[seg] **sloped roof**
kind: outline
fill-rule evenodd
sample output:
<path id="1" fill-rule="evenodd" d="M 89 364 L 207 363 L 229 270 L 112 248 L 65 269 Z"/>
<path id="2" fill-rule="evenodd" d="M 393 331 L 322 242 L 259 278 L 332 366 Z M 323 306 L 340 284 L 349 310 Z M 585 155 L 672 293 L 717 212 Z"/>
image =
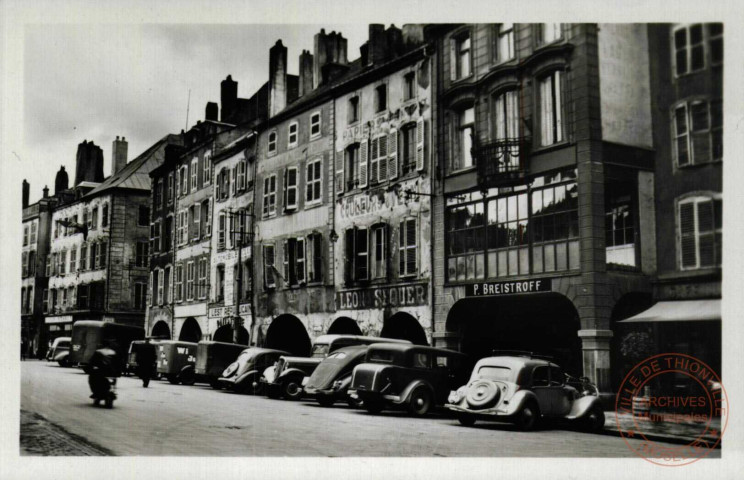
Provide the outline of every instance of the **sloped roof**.
<path id="1" fill-rule="evenodd" d="M 148 191 L 150 190 L 150 183 L 149 172 L 162 164 L 165 157 L 165 146 L 169 144 L 181 144 L 181 136 L 173 134 L 168 134 L 157 142 L 115 174 L 105 179 L 100 185 L 84 196 L 84 198 L 90 198 L 101 194 L 113 189 L 130 189 Z"/>

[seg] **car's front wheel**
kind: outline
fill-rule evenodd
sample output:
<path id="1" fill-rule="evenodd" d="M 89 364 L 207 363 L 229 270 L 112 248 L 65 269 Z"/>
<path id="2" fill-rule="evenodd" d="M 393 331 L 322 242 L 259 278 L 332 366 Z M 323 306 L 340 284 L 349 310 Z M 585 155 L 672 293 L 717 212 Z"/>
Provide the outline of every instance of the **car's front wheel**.
<path id="1" fill-rule="evenodd" d="M 475 416 L 470 414 L 460 413 L 462 414 L 458 414 L 457 418 L 460 424 L 464 426 L 472 426 L 475 424 L 476 420 Z"/>
<path id="2" fill-rule="evenodd" d="M 376 414 L 380 413 L 383 409 L 384 405 L 382 402 L 370 400 L 366 400 L 362 403 L 366 411 L 371 414 Z"/>
<path id="3" fill-rule="evenodd" d="M 596 405 L 590 409 L 590 410 L 583 418 L 582 425 L 584 430 L 589 432 L 596 433 L 600 432 L 604 429 L 605 421 L 605 415 L 603 409 L 598 405 Z"/>
<path id="4" fill-rule="evenodd" d="M 335 399 L 333 397 L 322 395 L 318 395 L 316 399 L 320 406 L 325 407 L 331 407 L 335 403 Z"/>
<path id="5" fill-rule="evenodd" d="M 303 392 L 301 383 L 301 379 L 297 378 L 290 378 L 284 382 L 283 387 L 283 395 L 285 399 L 290 400 L 300 400 L 302 396 Z"/>
<path id="6" fill-rule="evenodd" d="M 415 388 L 410 397 L 408 407 L 409 412 L 413 415 L 422 416 L 429 412 L 432 404 L 432 396 L 428 388 L 424 386 L 420 386 Z"/>
<path id="7" fill-rule="evenodd" d="M 515 424 L 523 431 L 529 431 L 534 430 L 537 425 L 540 415 L 539 410 L 533 402 L 527 402 L 517 416 Z"/>

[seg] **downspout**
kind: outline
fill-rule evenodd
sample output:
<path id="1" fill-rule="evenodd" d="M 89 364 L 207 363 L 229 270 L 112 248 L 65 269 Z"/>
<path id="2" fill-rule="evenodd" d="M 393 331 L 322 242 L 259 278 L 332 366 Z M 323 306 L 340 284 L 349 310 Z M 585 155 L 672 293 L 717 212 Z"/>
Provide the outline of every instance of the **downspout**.
<path id="1" fill-rule="evenodd" d="M 109 222 L 109 232 L 107 257 L 106 272 L 106 306 L 104 312 L 104 316 L 110 311 L 110 283 L 111 261 L 111 250 L 113 241 L 114 219 L 114 213 L 115 211 L 114 204 L 116 196 L 115 193 L 111 195 L 111 212 L 108 220 Z"/>
<path id="2" fill-rule="evenodd" d="M 251 258 L 249 263 L 250 267 L 249 276 L 250 274 L 250 300 L 251 322 L 249 345 L 258 346 L 256 342 L 256 333 L 260 327 L 257 323 L 256 310 L 255 277 L 254 273 L 256 270 L 254 265 L 256 254 L 255 250 L 256 198 L 257 183 L 258 145 L 258 132 L 252 129 L 254 138 L 253 185 L 253 199 L 251 211 L 249 212 L 251 224 L 250 235 L 250 246 Z M 239 272 L 242 268 L 242 265 L 239 265 Z M 242 271 L 238 274 L 242 275 Z"/>

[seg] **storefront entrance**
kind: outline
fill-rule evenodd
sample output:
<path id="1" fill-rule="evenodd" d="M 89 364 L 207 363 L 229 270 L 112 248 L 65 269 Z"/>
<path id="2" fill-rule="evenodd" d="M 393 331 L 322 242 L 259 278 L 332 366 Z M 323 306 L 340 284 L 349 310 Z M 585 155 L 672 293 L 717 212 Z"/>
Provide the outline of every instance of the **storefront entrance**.
<path id="1" fill-rule="evenodd" d="M 381 337 L 408 340 L 417 345 L 428 345 L 426 334 L 418 321 L 410 314 L 403 312 L 398 312 L 385 320 L 380 335 Z"/>
<path id="2" fill-rule="evenodd" d="M 295 316 L 288 314 L 283 314 L 274 319 L 267 329 L 265 347 L 274 349 L 283 350 L 297 356 L 310 356 L 312 345 L 306 329 L 300 320 Z"/>
<path id="3" fill-rule="evenodd" d="M 198 323 L 193 317 L 187 318 L 182 327 L 180 332 L 179 339 L 181 341 L 192 342 L 196 343 L 200 341 L 202 337 L 202 333 Z"/>
<path id="4" fill-rule="evenodd" d="M 233 343 L 234 338 L 232 325 L 223 325 L 217 329 L 213 335 L 212 340 L 220 342 Z M 238 344 L 243 345 L 248 345 L 249 335 L 247 330 L 244 327 L 240 326 L 238 328 Z"/>
<path id="5" fill-rule="evenodd" d="M 332 323 L 327 332 L 327 334 L 341 334 L 358 335 L 362 335 L 362 332 L 357 323 L 352 319 L 348 317 L 343 316 L 338 318 Z"/>
<path id="6" fill-rule="evenodd" d="M 171 340 L 171 334 L 170 329 L 166 322 L 161 320 L 154 325 L 152 329 L 151 336 L 154 337 Z"/>
<path id="7" fill-rule="evenodd" d="M 456 334 L 459 339 L 459 350 L 477 359 L 493 355 L 494 350 L 516 350 L 532 352 L 550 356 L 570 374 L 582 374 L 582 358 L 581 341 L 577 333 L 580 328 L 579 315 L 571 301 L 561 294 L 553 293 L 533 294 L 478 298 L 465 298 L 456 302 L 449 312 L 446 323 L 447 332 Z"/>

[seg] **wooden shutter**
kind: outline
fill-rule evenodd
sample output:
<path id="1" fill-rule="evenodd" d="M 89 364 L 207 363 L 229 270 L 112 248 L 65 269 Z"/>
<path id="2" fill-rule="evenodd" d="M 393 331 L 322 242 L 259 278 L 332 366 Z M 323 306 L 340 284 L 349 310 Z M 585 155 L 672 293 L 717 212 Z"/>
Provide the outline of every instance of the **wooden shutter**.
<path id="1" fill-rule="evenodd" d="M 425 166 L 425 123 L 424 119 L 420 119 L 417 121 L 417 125 L 416 130 L 417 130 L 416 145 L 416 169 L 420 171 L 424 170 Z"/>
<path id="2" fill-rule="evenodd" d="M 336 194 L 341 195 L 344 190 L 344 150 L 336 152 L 335 165 L 335 178 Z"/>
<path id="3" fill-rule="evenodd" d="M 288 190 L 288 169 L 283 170 L 283 179 L 282 186 L 283 184 L 282 199 L 282 207 L 285 211 L 288 207 L 288 198 L 287 194 Z"/>
<path id="4" fill-rule="evenodd" d="M 398 175 L 398 163 L 397 130 L 393 128 L 390 132 L 388 139 L 388 164 L 387 173 L 390 179 L 395 179 Z"/>
<path id="5" fill-rule="evenodd" d="M 411 219 L 406 221 L 406 263 L 406 274 L 412 274 L 418 272 L 418 257 L 416 220 Z"/>
<path id="6" fill-rule="evenodd" d="M 562 104 L 562 83 L 563 77 L 561 71 L 556 71 L 553 76 L 554 80 L 555 100 L 554 110 L 555 114 L 555 142 L 559 142 L 563 140 Z"/>
<path id="7" fill-rule="evenodd" d="M 453 81 L 457 79 L 457 62 L 456 41 L 453 37 L 450 40 L 450 79 Z"/>
<path id="8" fill-rule="evenodd" d="M 682 267 L 697 267 L 697 255 L 695 225 L 695 202 L 690 202 L 679 205 L 679 222 L 681 245 L 681 257 Z"/>
<path id="9" fill-rule="evenodd" d="M 377 137 L 371 141 L 371 150 L 369 164 L 369 174 L 368 176 L 370 185 L 378 182 L 379 162 L 379 148 L 378 150 L 379 141 Z"/>
<path id="10" fill-rule="evenodd" d="M 351 283 L 354 277 L 353 273 L 354 267 L 354 257 L 355 249 L 354 245 L 355 239 L 355 228 L 350 228 L 345 231 L 345 238 L 344 273 L 344 277 L 346 284 Z"/>
<path id="11" fill-rule="evenodd" d="M 363 140 L 360 144 L 359 153 L 359 170 L 358 185 L 361 189 L 368 185 L 368 149 L 369 143 L 367 140 Z"/>

